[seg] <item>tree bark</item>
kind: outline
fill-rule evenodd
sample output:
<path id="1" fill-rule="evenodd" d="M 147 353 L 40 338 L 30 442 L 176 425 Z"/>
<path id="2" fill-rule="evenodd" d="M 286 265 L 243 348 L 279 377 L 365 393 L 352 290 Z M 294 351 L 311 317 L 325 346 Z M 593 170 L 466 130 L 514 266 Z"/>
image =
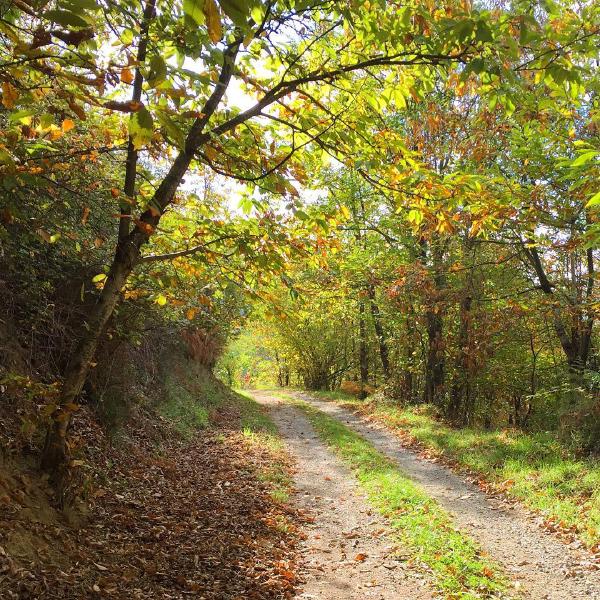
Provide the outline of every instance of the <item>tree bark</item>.
<path id="1" fill-rule="evenodd" d="M 443 255 L 442 240 L 435 240 L 431 245 L 433 280 L 433 291 L 431 300 L 432 304 L 427 311 L 426 316 L 428 342 L 427 357 L 425 368 L 425 381 L 423 399 L 424 403 L 432 403 L 439 406 L 443 401 L 443 392 L 445 380 L 445 356 L 443 334 L 443 315 L 442 296 L 444 292 L 446 281 L 442 263 Z"/>
<path id="2" fill-rule="evenodd" d="M 131 230 L 131 211 L 135 201 L 135 188 L 138 159 L 138 152 L 130 135 L 128 142 L 127 154 L 125 168 L 125 177 L 123 190 L 125 197 L 125 202 L 121 203 L 119 225 L 118 240 L 124 240 Z M 140 103 L 142 93 L 143 79 L 141 68 L 146 59 L 150 24 L 154 17 L 156 0 L 148 0 L 143 15 L 140 31 L 140 40 L 138 45 L 137 58 L 131 101 Z"/>
<path id="3" fill-rule="evenodd" d="M 367 396 L 366 386 L 368 385 L 368 378 L 369 374 L 368 369 L 368 352 L 366 334 L 367 336 L 365 317 L 365 304 L 362 298 L 359 302 L 359 358 L 360 380 L 361 388 L 359 397 L 362 399 Z"/>
<path id="4" fill-rule="evenodd" d="M 390 375 L 389 354 L 385 332 L 383 328 L 381 316 L 376 300 L 376 292 L 374 284 L 368 284 L 368 293 L 370 304 L 371 313 L 373 320 L 373 324 L 378 343 L 381 363 L 384 376 L 384 380 L 388 380 Z"/>

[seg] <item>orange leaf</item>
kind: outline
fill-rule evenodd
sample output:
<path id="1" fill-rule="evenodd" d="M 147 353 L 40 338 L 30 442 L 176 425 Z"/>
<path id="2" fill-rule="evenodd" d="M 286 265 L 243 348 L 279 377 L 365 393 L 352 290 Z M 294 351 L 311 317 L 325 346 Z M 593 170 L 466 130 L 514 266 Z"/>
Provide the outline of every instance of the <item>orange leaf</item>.
<path id="1" fill-rule="evenodd" d="M 66 133 L 75 127 L 75 122 L 71 119 L 68 118 L 63 121 L 62 126 L 62 131 Z"/>
<path id="2" fill-rule="evenodd" d="M 17 89 L 13 85 L 8 82 L 2 82 L 2 103 L 6 108 L 10 109 L 14 107 L 15 103 L 19 96 Z"/>
<path id="3" fill-rule="evenodd" d="M 121 72 L 120 78 L 123 83 L 130 84 L 132 83 L 134 79 L 134 75 L 133 74 L 129 68 L 123 68 Z"/>
<path id="4" fill-rule="evenodd" d="M 84 225 L 86 225 L 88 221 L 90 213 L 90 208 L 86 206 L 83 210 L 82 212 L 81 223 Z"/>
<path id="5" fill-rule="evenodd" d="M 360 562 L 362 562 L 366 560 L 367 556 L 368 555 L 364 553 L 360 553 L 356 555 L 354 560 Z"/>

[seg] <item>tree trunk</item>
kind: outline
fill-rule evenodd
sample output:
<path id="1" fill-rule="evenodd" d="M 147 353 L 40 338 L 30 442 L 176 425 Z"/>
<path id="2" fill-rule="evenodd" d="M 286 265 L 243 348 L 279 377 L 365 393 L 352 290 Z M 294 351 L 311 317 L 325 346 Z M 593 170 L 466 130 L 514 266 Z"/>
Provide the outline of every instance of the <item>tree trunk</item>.
<path id="1" fill-rule="evenodd" d="M 444 292 L 446 281 L 442 263 L 443 255 L 443 242 L 438 239 L 432 243 L 431 251 L 434 288 L 432 294 L 431 305 L 426 314 L 427 331 L 428 341 L 427 357 L 425 369 L 424 402 L 441 406 L 443 399 L 443 392 L 445 377 L 445 356 L 443 336 L 443 315 L 442 296 Z"/>
<path id="2" fill-rule="evenodd" d="M 456 374 L 453 382 L 450 401 L 447 413 L 450 419 L 459 424 L 464 424 L 469 421 L 472 411 L 472 394 L 470 380 L 469 356 L 468 352 L 470 332 L 472 299 L 470 295 L 466 295 L 461 299 L 460 308 L 460 321 L 458 337 L 458 354 L 456 368 Z"/>
<path id="3" fill-rule="evenodd" d="M 441 404 L 443 386 L 444 385 L 445 363 L 443 349 L 443 321 L 440 314 L 432 311 L 427 313 L 427 323 L 428 345 L 427 359 L 425 373 L 424 402 L 426 403 Z"/>
<path id="4" fill-rule="evenodd" d="M 72 414 L 78 408 L 76 401 L 83 387 L 101 335 L 120 297 L 121 292 L 138 256 L 142 241 L 140 235 L 131 235 L 137 243 L 131 243 L 129 237 L 125 243 L 118 245 L 116 255 L 99 299 L 89 316 L 84 333 L 72 354 L 64 375 L 64 380 L 58 405 L 52 415 L 52 423 L 47 433 L 41 464 L 42 468 L 51 474 L 53 482 L 60 485 L 68 462 L 69 452 L 66 438 Z"/>
<path id="5" fill-rule="evenodd" d="M 368 292 L 370 303 L 371 313 L 373 320 L 373 324 L 376 336 L 378 341 L 379 351 L 384 377 L 384 380 L 388 380 L 390 375 L 389 354 L 386 338 L 382 323 L 381 316 L 378 305 L 376 303 L 376 293 L 374 284 L 369 284 L 368 288 Z"/>
<path id="6" fill-rule="evenodd" d="M 52 480 L 60 490 L 68 465 L 69 451 L 66 437 L 74 410 L 78 408 L 75 402 L 83 387 L 101 335 L 119 299 L 121 291 L 140 256 L 140 249 L 155 230 L 163 214 L 171 202 L 199 147 L 211 138 L 203 131 L 225 93 L 232 76 L 236 57 L 242 40 L 236 40 L 223 52 L 223 64 L 218 83 L 204 105 L 202 115 L 195 120 L 188 133 L 184 147 L 174 160 L 169 170 L 156 190 L 145 212 L 141 214 L 136 227 L 129 233 L 119 239 L 112 264 L 99 300 L 90 314 L 85 331 L 72 354 L 65 373 L 60 397 L 52 417 L 52 423 L 47 433 L 41 464 L 50 474 Z"/>
<path id="7" fill-rule="evenodd" d="M 359 357 L 360 379 L 361 388 L 359 397 L 362 399 L 367 396 L 366 386 L 368 385 L 368 353 L 366 335 L 365 310 L 365 304 L 363 300 L 359 300 Z"/>

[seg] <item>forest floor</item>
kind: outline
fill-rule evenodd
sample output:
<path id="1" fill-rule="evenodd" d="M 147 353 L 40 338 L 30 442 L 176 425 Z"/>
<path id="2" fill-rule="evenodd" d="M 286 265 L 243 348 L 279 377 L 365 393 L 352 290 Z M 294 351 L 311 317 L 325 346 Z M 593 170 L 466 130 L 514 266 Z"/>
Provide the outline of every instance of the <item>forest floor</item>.
<path id="1" fill-rule="evenodd" d="M 302 548 L 306 572 L 302 598 L 425 598 L 430 597 L 463 598 L 493 597 L 543 600 L 600 599 L 600 572 L 596 558 L 577 541 L 568 542 L 539 527 L 539 518 L 501 494 L 486 494 L 471 480 L 403 445 L 400 438 L 381 424 L 373 423 L 333 402 L 321 400 L 304 393 L 255 392 L 253 397 L 267 406 L 297 464 L 295 479 L 297 507 L 311 512 L 314 519 Z M 392 502 L 381 496 L 381 490 L 370 488 L 369 472 L 378 455 L 393 462 L 394 469 L 417 484 L 426 509 L 433 511 L 428 536 L 418 529 L 412 539 L 397 528 L 411 529 L 415 521 L 399 524 L 394 513 L 411 511 L 396 496 Z M 432 543 L 429 536 L 437 526 L 434 505 L 449 515 L 453 525 L 441 533 L 439 542 L 443 549 L 445 537 L 458 530 L 462 542 L 453 544 L 450 554 L 466 553 L 464 559 L 440 551 L 430 556 L 414 548 Z M 478 568 L 490 578 L 482 584 L 472 576 L 462 579 L 464 593 L 446 587 L 435 563 L 447 563 L 448 572 L 461 568 L 475 572 Z M 361 452 L 371 454 L 365 468 L 362 455 L 353 455 L 362 443 Z M 482 568 L 480 562 L 489 559 L 494 562 Z"/>
<path id="2" fill-rule="evenodd" d="M 296 580 L 295 557 L 301 519 L 287 504 L 291 466 L 271 423 L 258 405 L 215 384 L 215 398 L 205 405 L 211 419 L 201 428 L 186 427 L 185 436 L 178 436 L 171 422 L 152 413 L 137 412 L 127 426 L 127 437 L 118 445 L 108 444 L 93 412 L 84 407 L 77 415 L 77 429 L 92 450 L 83 467 L 89 474 L 86 510 L 58 511 L 53 494 L 35 467 L 0 454 L 0 599 L 5 600 L 109 599 L 132 600 L 200 598 L 206 600 L 279 600 L 293 597 Z"/>

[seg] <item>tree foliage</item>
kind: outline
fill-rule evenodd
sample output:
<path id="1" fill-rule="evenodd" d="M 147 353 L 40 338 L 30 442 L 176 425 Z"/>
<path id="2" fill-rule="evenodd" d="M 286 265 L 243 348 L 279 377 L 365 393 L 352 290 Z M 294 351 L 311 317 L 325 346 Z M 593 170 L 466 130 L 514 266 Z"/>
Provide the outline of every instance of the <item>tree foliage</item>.
<path id="1" fill-rule="evenodd" d="M 509 343 L 494 328 L 508 313 L 517 323 L 508 336 L 518 350 L 544 342 L 543 356 L 556 359 L 557 339 L 571 374 L 571 387 L 579 388 L 594 359 L 594 321 L 597 308 L 594 246 L 598 239 L 598 83 L 597 74 L 598 8 L 594 3 L 556 2 L 479 5 L 461 1 L 400 3 L 305 0 L 160 0 L 109 2 L 102 0 L 18 0 L 0 10 L 2 227 L 0 231 L 14 277 L 11 293 L 23 293 L 28 281 L 41 277 L 40 256 L 52 271 L 38 293 L 42 302 L 66 280 L 90 301 L 70 323 L 72 339 L 56 366 L 61 382 L 44 451 L 44 464 L 58 478 L 68 456 L 67 432 L 99 344 L 121 309 L 134 301 L 147 316 L 161 308 L 165 319 L 211 329 L 217 324 L 226 336 L 247 313 L 247 302 L 267 301 L 288 317 L 275 321 L 291 365 L 311 387 L 335 385 L 358 351 L 361 386 L 367 385 L 380 368 L 388 381 L 403 372 L 404 394 L 445 405 L 455 418 L 469 419 L 494 361 Z M 358 337 L 347 327 L 357 313 Z M 23 260 L 22 274 L 13 266 Z"/>

